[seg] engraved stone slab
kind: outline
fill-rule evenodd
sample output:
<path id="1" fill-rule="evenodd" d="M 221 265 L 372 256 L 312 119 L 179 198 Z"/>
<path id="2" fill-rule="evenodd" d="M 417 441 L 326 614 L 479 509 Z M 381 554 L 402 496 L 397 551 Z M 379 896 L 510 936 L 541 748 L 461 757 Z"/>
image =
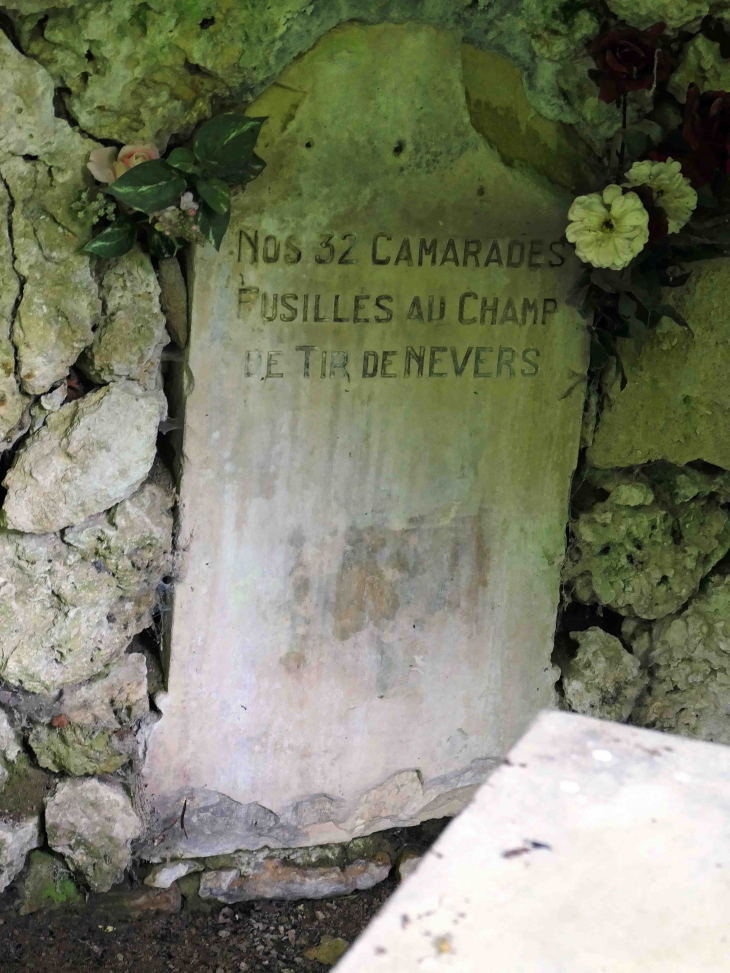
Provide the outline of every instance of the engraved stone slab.
<path id="1" fill-rule="evenodd" d="M 176 590 L 168 693 L 159 701 L 163 714 L 150 739 L 145 783 L 164 826 L 178 819 L 185 803 L 185 829 L 171 827 L 147 854 L 212 854 L 233 849 L 325 843 L 457 811 L 539 708 L 552 704 L 554 677 L 550 662 L 570 477 L 577 454 L 585 360 L 585 334 L 563 301 L 574 272 L 560 241 L 570 197 L 528 170 L 509 167 L 471 126 L 465 102 L 459 35 L 426 27 L 350 26 L 331 32 L 251 106 L 250 114 L 269 116 L 258 148 L 269 168 L 238 200 L 222 253 L 195 252 L 189 371 L 195 384 L 187 403 L 181 507 L 181 541 L 186 567 Z"/>

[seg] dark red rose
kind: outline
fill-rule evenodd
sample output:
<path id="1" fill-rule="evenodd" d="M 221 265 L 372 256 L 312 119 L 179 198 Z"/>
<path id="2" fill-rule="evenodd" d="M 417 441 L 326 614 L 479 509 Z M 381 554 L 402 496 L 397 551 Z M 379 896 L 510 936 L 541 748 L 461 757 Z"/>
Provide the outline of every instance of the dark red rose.
<path id="1" fill-rule="evenodd" d="M 630 27 L 612 30 L 594 40 L 591 53 L 598 69 L 590 69 L 589 74 L 600 87 L 600 99 L 607 103 L 619 102 L 625 93 L 651 87 L 658 81 L 667 80 L 674 62 L 659 48 L 659 39 L 667 25 L 661 21 L 645 31 Z"/>
<path id="2" fill-rule="evenodd" d="M 682 132 L 689 149 L 682 158 L 682 170 L 695 187 L 708 183 L 717 169 L 730 174 L 730 93 L 722 91 L 708 91 L 701 94 L 696 84 L 688 86 Z"/>
<path id="3" fill-rule="evenodd" d="M 638 195 L 649 216 L 649 238 L 645 247 L 649 248 L 668 235 L 668 219 L 665 211 L 655 203 L 653 190 L 649 185 L 630 186 L 625 192 L 631 191 Z"/>

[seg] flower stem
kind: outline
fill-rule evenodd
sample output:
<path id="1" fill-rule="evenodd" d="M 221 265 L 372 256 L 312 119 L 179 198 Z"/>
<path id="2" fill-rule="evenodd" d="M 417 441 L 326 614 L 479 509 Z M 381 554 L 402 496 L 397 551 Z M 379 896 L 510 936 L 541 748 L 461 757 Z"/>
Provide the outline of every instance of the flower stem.
<path id="1" fill-rule="evenodd" d="M 627 126 L 627 110 L 628 96 L 626 92 L 622 95 L 622 129 L 621 142 L 619 154 L 618 166 L 619 172 L 618 171 L 619 179 L 623 176 L 625 151 L 625 134 Z"/>

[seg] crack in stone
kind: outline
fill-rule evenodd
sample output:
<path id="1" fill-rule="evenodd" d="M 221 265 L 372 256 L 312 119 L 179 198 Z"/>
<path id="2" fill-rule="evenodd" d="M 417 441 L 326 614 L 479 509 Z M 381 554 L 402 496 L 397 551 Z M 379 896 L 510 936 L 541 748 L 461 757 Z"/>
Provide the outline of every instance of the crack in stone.
<path id="1" fill-rule="evenodd" d="M 14 327 L 20 305 L 22 301 L 27 278 L 17 269 L 17 258 L 14 240 L 13 225 L 12 219 L 15 208 L 15 200 L 7 181 L 0 168 L 0 180 L 8 196 L 7 223 L 8 238 L 12 257 L 13 271 L 18 281 L 18 292 L 10 313 L 9 330 L 9 338 L 13 349 L 14 365 L 14 373 L 19 386 L 18 363 L 18 354 L 14 336 Z"/>

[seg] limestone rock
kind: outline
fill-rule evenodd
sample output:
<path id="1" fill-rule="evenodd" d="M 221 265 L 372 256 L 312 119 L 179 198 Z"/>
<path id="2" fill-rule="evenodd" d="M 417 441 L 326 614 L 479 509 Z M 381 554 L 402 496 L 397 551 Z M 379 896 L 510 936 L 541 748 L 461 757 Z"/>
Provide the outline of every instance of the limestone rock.
<path id="1" fill-rule="evenodd" d="M 676 29 L 689 26 L 699 21 L 711 11 L 725 5 L 712 0 L 607 0 L 608 8 L 620 18 L 633 26 L 645 29 L 660 21 L 665 22 L 669 28 Z"/>
<path id="2" fill-rule="evenodd" d="M 341 938 L 334 938 L 327 935 L 322 935 L 319 945 L 305 950 L 303 955 L 310 960 L 316 961 L 324 965 L 333 966 L 339 961 L 346 952 L 350 946 L 349 942 Z"/>
<path id="3" fill-rule="evenodd" d="M 406 849 L 402 854 L 397 865 L 397 871 L 399 880 L 403 882 L 412 874 L 415 872 L 423 858 L 423 855 L 416 851 L 411 849 Z"/>
<path id="4" fill-rule="evenodd" d="M 577 655 L 566 666 L 563 676 L 563 688 L 566 701 L 574 712 L 599 718 L 623 722 L 629 717 L 638 697 L 646 685 L 647 677 L 641 670 L 639 661 L 624 648 L 620 640 L 595 626 L 583 632 L 572 632 L 571 636 L 580 646 Z"/>
<path id="5" fill-rule="evenodd" d="M 419 810 L 423 802 L 423 786 L 420 773 L 415 770 L 405 770 L 394 775 L 382 784 L 365 793 L 356 806 L 344 827 L 351 832 L 363 829 L 374 830 L 373 823 L 377 821 L 395 821 L 409 818 Z"/>
<path id="6" fill-rule="evenodd" d="M 29 735 L 28 741 L 40 766 L 57 773 L 66 773 L 78 776 L 113 772 L 127 762 L 129 755 L 119 751 L 115 745 L 115 738 L 107 728 L 97 732 L 74 724 L 62 727 L 36 725 Z"/>
<path id="7" fill-rule="evenodd" d="M 16 760 L 21 751 L 21 737 L 19 732 L 15 730 L 5 710 L 0 708 L 0 753 L 4 759 L 13 762 Z"/>
<path id="8" fill-rule="evenodd" d="M 333 865 L 305 866 L 288 862 L 284 859 L 267 858 L 245 869 L 227 868 L 206 872 L 202 875 L 199 894 L 203 899 L 210 898 L 229 903 L 259 899 L 310 899 L 349 894 L 354 891 L 370 888 L 386 879 L 392 865 L 387 855 L 382 854 L 370 861 L 360 860 L 338 867 Z"/>
<path id="9" fill-rule="evenodd" d="M 159 383 L 159 366 L 162 349 L 168 340 L 164 317 L 160 309 L 160 290 L 157 278 L 148 256 L 135 247 L 132 251 L 110 263 L 102 278 L 101 291 L 105 312 L 92 343 L 79 360 L 79 367 L 95 383 L 107 383 L 124 378 L 134 379 L 147 388 L 155 389 Z"/>
<path id="10" fill-rule="evenodd" d="M 18 370 L 23 390 L 31 394 L 43 394 L 55 383 L 63 379 L 80 353 L 93 339 L 92 329 L 101 310 L 96 284 L 91 274 L 88 256 L 79 251 L 83 240 L 78 229 L 70 227 L 63 198 L 54 200 L 60 193 L 53 170 L 42 163 L 13 158 L 1 164 L 1 171 L 14 201 L 12 220 L 15 267 L 25 284 L 13 327 L 13 337 L 18 359 Z"/>
<path id="11" fill-rule="evenodd" d="M 133 809 L 129 798 L 121 786 L 93 779 L 62 781 L 46 804 L 45 824 L 49 845 L 66 859 L 70 866 L 82 874 L 93 891 L 108 891 L 114 883 L 121 879 L 131 860 L 131 843 L 141 834 L 142 824 Z"/>
<path id="12" fill-rule="evenodd" d="M 178 347 L 183 348 L 187 345 L 188 329 L 188 299 L 186 283 L 177 257 L 161 258 L 158 267 L 158 271 L 163 309 L 165 313 L 168 331 L 172 339 Z"/>
<path id="13" fill-rule="evenodd" d="M 0 675 L 8 682 L 36 693 L 49 692 L 87 680 L 122 655 L 133 635 L 150 625 L 150 613 L 157 600 L 157 587 L 168 569 L 171 544 L 173 495 L 162 479 L 153 478 L 128 500 L 79 527 L 66 541 L 57 534 L 34 535 L 0 531 Z M 69 691 L 62 702 L 76 718 L 84 708 L 97 725 L 117 728 L 125 715 L 134 720 L 144 710 L 143 671 L 139 656 L 131 655 L 98 682 Z"/>
<path id="14" fill-rule="evenodd" d="M 681 614 L 669 616 L 654 624 L 651 633 L 651 643 L 647 658 L 651 680 L 647 691 L 632 715 L 632 723 L 727 745 L 730 741 L 730 576 L 710 577 Z"/>
<path id="15" fill-rule="evenodd" d="M 87 151 L 94 147 L 94 143 L 84 138 L 62 118 L 57 117 L 54 107 L 55 85 L 47 70 L 35 60 L 20 53 L 4 32 L 0 32 L 0 89 L 3 93 L 0 109 L 0 157 L 32 155 L 40 158 L 50 165 L 68 169 L 75 167 Z"/>
<path id="16" fill-rule="evenodd" d="M 678 610 L 698 588 L 701 580 L 730 548 L 730 517 L 718 500 L 727 500 L 728 476 L 709 476 L 694 470 L 683 470 L 664 464 L 657 464 L 645 471 L 614 473 L 589 472 L 585 481 L 609 493 L 608 498 L 581 512 L 571 524 L 571 537 L 563 574 L 577 600 L 587 604 L 596 603 L 608 606 L 625 615 L 654 619 Z"/>
<path id="17" fill-rule="evenodd" d="M 65 543 L 80 551 L 88 560 L 100 563 L 106 571 L 113 575 L 122 589 L 132 595 L 138 588 L 141 575 L 158 578 L 170 570 L 172 511 L 175 497 L 171 475 L 158 463 L 154 466 L 147 482 L 134 494 L 105 513 L 94 517 L 76 527 L 65 530 L 63 536 Z"/>
<path id="18" fill-rule="evenodd" d="M 4 890 L 23 868 L 28 852 L 40 846 L 42 841 L 40 816 L 36 813 L 16 820 L 0 815 L 0 893 Z"/>
<path id="19" fill-rule="evenodd" d="M 136 721 L 149 711 L 149 702 L 147 690 L 147 666 L 145 657 L 140 653 L 127 653 L 111 665 L 105 674 L 84 684 L 64 689 L 57 704 L 59 712 L 66 716 L 70 723 L 79 726 L 98 728 L 105 727 L 115 730 Z"/>
<path id="20" fill-rule="evenodd" d="M 182 878 L 190 874 L 203 871 L 203 865 L 195 861 L 186 860 L 157 865 L 152 870 L 144 879 L 144 884 L 154 888 L 166 889 Z"/>
<path id="21" fill-rule="evenodd" d="M 413 0 L 344 0 L 336 4 L 313 4 L 307 0 L 281 0 L 248 8 L 210 0 L 201 19 L 201 9 L 182 0 L 171 0 L 163 5 L 145 6 L 138 0 L 120 0 L 102 5 L 64 2 L 52 7 L 37 0 L 14 0 L 14 19 L 25 50 L 47 67 L 60 87 L 67 88 L 70 111 L 86 132 L 124 142 L 156 139 L 163 145 L 171 133 L 187 130 L 209 113 L 212 96 L 228 97 L 244 89 L 248 99 L 299 54 L 310 49 L 325 32 L 349 20 L 371 23 L 416 21 L 458 31 L 466 41 L 485 43 L 520 64 L 531 104 L 548 118 L 570 122 L 580 117 L 580 106 L 561 86 L 555 68 L 572 61 L 598 29 L 596 13 L 586 6 L 566 5 L 565 0 L 517 0 L 511 4 L 435 2 L 414 5 Z M 89 54 L 93 59 L 93 70 L 89 71 Z"/>
<path id="22" fill-rule="evenodd" d="M 69 871 L 62 858 L 39 850 L 35 850 L 30 853 L 27 873 L 23 879 L 20 894 L 20 915 L 27 915 L 42 910 L 53 910 L 72 907 L 82 903 L 82 897 Z"/>
<path id="23" fill-rule="evenodd" d="M 45 426 L 31 436 L 18 452 L 4 482 L 8 492 L 2 514 L 5 526 L 15 530 L 42 533 L 77 524 L 130 496 L 147 476 L 155 457 L 157 429 L 164 413 L 159 397 L 133 382 L 123 381 L 102 388 L 64 406 L 46 420 Z"/>
<path id="24" fill-rule="evenodd" d="M 730 331 L 725 310 L 730 283 L 730 259 L 694 265 L 693 275 L 684 287 L 668 294 L 667 298 L 689 322 L 693 334 L 666 319 L 649 337 L 638 358 L 631 342 L 623 342 L 621 352 L 628 381 L 622 392 L 616 385 L 609 389 L 608 403 L 603 411 L 594 441 L 588 452 L 588 461 L 599 468 L 620 467 L 664 459 L 679 465 L 699 459 L 730 470 L 730 442 L 717 431 L 730 423 L 730 388 L 726 379 L 730 368 Z"/>

